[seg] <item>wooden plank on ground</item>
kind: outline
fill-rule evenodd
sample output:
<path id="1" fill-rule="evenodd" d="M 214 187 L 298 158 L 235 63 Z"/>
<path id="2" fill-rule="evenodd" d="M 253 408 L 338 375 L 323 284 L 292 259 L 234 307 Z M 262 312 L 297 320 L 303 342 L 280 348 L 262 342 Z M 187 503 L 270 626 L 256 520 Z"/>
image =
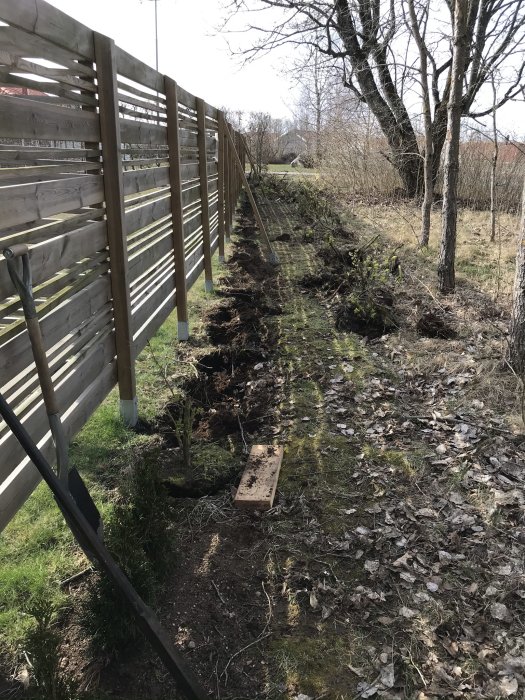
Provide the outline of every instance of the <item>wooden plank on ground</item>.
<path id="1" fill-rule="evenodd" d="M 273 504 L 284 451 L 282 446 L 264 445 L 253 445 L 246 468 L 241 479 L 234 501 L 235 505 L 240 508 L 255 510 L 269 510 Z"/>

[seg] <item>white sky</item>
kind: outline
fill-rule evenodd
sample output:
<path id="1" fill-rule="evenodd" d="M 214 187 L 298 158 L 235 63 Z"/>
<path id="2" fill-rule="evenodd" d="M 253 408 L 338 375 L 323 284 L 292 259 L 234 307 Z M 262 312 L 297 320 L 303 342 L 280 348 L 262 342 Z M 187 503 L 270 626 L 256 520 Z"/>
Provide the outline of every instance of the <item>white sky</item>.
<path id="1" fill-rule="evenodd" d="M 237 43 L 237 36 L 218 32 L 224 14 L 219 0 L 158 0 L 159 28 L 159 70 L 171 76 L 184 88 L 215 106 L 241 110 L 270 112 L 272 116 L 290 118 L 294 100 L 289 83 L 280 73 L 283 56 L 272 55 L 242 67 L 240 58 L 231 56 L 227 41 Z M 51 4 L 93 29 L 112 37 L 119 46 L 151 66 L 155 65 L 154 2 L 150 0 L 49 0 Z"/>
<path id="2" fill-rule="evenodd" d="M 217 31 L 224 21 L 223 6 L 228 0 L 158 0 L 159 26 L 159 70 L 173 77 L 184 88 L 215 106 L 244 111 L 259 111 L 270 112 L 274 118 L 291 118 L 297 94 L 290 80 L 283 75 L 283 68 L 290 64 L 297 48 L 284 48 L 243 66 L 240 57 L 232 56 L 228 46 L 249 45 L 246 36 Z M 53 5 L 94 29 L 114 38 L 117 44 L 150 65 L 155 66 L 154 1 L 150 0 L 48 0 Z M 523 139 L 525 120 L 525 101 L 504 106 L 498 113 L 498 124 L 501 130 Z M 236 25 L 243 26 L 246 17 L 241 17 Z"/>

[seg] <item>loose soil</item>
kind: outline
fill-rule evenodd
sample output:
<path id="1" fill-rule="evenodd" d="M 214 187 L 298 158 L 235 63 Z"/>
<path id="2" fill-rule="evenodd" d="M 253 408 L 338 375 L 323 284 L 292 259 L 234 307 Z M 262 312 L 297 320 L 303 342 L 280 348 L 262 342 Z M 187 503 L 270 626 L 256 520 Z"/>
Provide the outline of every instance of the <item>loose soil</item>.
<path id="1" fill-rule="evenodd" d="M 217 305 L 206 317 L 208 332 L 216 347 L 188 348 L 199 373 L 182 387 L 200 410 L 194 422 L 194 459 L 205 477 L 207 469 L 198 456 L 211 448 L 223 456 L 213 478 L 199 482 L 198 498 L 174 498 L 174 532 L 177 554 L 159 606 L 159 616 L 173 640 L 213 696 L 225 700 L 344 700 L 373 697 L 396 699 L 523 697 L 525 682 L 525 437 L 506 422 L 503 406 L 490 404 L 477 364 L 497 341 L 497 326 L 477 339 L 478 329 L 457 301 L 453 309 L 457 338 L 423 337 L 417 329 L 417 314 L 433 308 L 431 300 L 412 279 L 409 266 L 400 254 L 402 273 L 390 286 L 397 324 L 390 334 L 360 336 L 337 326 L 342 291 L 333 286 L 334 271 L 325 260 L 325 281 L 315 285 L 319 244 L 305 240 L 296 206 L 274 187 L 260 193 L 261 211 L 282 265 L 277 269 L 263 261 L 251 218 L 243 210 Z M 81 680 L 90 677 L 95 698 L 173 699 L 178 697 L 162 665 L 146 648 L 131 649 L 111 663 L 72 660 L 73 641 L 68 637 L 67 659 Z M 233 509 L 232 496 L 251 444 L 278 444 L 286 446 L 276 502 L 270 512 L 249 514 Z M 160 421 L 167 459 L 165 479 L 174 481 L 179 457 L 168 418 Z M 349 232 L 337 231 L 337 248 L 356 248 L 359 231 Z M 476 311 L 489 306 L 489 300 L 478 291 Z M 508 387 L 509 376 L 503 372 L 494 380 Z M 178 484 L 188 487 L 188 474 Z M 177 417 L 178 403 L 169 409 Z"/>

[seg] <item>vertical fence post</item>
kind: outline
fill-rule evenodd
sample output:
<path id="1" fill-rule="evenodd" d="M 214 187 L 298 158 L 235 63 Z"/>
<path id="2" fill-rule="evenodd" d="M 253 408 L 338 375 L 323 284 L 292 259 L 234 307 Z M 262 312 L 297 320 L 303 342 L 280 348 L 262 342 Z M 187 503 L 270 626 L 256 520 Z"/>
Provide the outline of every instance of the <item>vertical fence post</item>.
<path id="1" fill-rule="evenodd" d="M 167 127 L 169 158 L 169 172 L 171 192 L 171 205 L 175 267 L 176 300 L 178 325 L 178 341 L 188 340 L 189 334 L 185 258 L 181 166 L 179 128 L 179 119 L 177 82 L 165 75 L 165 84 L 167 119 Z"/>
<path id="2" fill-rule="evenodd" d="M 209 207 L 208 176 L 207 172 L 208 164 L 207 155 L 206 120 L 206 105 L 202 98 L 197 98 L 197 115 L 198 137 L 199 161 L 200 188 L 201 192 L 201 219 L 203 234 L 203 246 L 205 281 L 205 291 L 209 292 L 213 291 L 210 220 Z"/>
<path id="3" fill-rule="evenodd" d="M 125 228 L 125 219 L 120 127 L 115 45 L 112 39 L 95 32 L 94 39 L 99 99 L 100 126 L 103 162 L 103 173 L 110 265 L 110 274 L 116 342 L 117 368 L 120 399 L 120 412 L 126 424 L 133 426 L 137 423 L 138 417 L 135 370 L 132 343 L 132 328 L 128 270 L 128 255 Z"/>
<path id="4" fill-rule="evenodd" d="M 224 200 L 225 178 L 225 151 L 224 114 L 220 109 L 218 112 L 218 201 L 218 241 L 219 263 L 225 262 L 225 213 Z"/>
<path id="5" fill-rule="evenodd" d="M 230 230 L 231 220 L 230 216 L 231 206 L 231 176 L 232 172 L 231 167 L 231 149 L 226 133 L 229 128 L 228 122 L 225 119 L 224 124 L 224 148 L 225 156 L 224 160 L 225 164 L 224 179 L 224 196 L 225 218 L 225 236 L 226 242 L 230 242 Z"/>

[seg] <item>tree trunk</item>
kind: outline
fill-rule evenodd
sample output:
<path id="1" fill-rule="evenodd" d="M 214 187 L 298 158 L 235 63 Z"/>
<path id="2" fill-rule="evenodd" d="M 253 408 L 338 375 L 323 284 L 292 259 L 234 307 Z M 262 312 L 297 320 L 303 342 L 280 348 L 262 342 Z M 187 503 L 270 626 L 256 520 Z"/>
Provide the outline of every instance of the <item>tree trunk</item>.
<path id="1" fill-rule="evenodd" d="M 496 237 L 496 211 L 497 207 L 496 202 L 497 187 L 496 182 L 497 165 L 499 148 L 498 143 L 497 118 L 496 116 L 497 108 L 497 98 L 495 80 L 493 75 L 492 79 L 493 97 L 492 124 L 493 130 L 493 151 L 491 165 L 490 196 L 491 231 L 490 241 L 495 243 Z"/>
<path id="2" fill-rule="evenodd" d="M 438 266 L 438 283 L 439 291 L 443 294 L 453 293 L 455 289 L 455 269 L 458 177 L 459 173 L 459 150 L 462 108 L 463 84 L 468 46 L 468 0 L 455 0 L 454 20 L 454 40 L 451 76 L 451 88 L 448 106 L 448 113 L 445 162 L 444 167 L 444 182 L 442 220 L 442 232 L 441 245 Z"/>
<path id="3" fill-rule="evenodd" d="M 427 247 L 429 242 L 431 223 L 431 212 L 432 208 L 434 183 L 433 174 L 433 129 L 430 100 L 428 70 L 428 59 L 427 50 L 417 17 L 413 0 L 408 0 L 408 4 L 411 24 L 411 30 L 417 44 L 420 58 L 419 70 L 421 81 L 423 104 L 424 130 L 425 139 L 424 162 L 424 196 L 421 213 L 421 223 L 420 246 Z"/>
<path id="4" fill-rule="evenodd" d="M 407 111 L 397 92 L 388 72 L 388 61 L 378 61 L 378 71 L 382 86 L 388 96 L 388 102 L 381 94 L 367 55 L 360 45 L 347 0 L 336 0 L 335 5 L 339 35 L 349 56 L 363 99 L 376 118 L 391 150 L 391 161 L 400 176 L 407 195 L 413 197 L 422 192 L 421 161 L 417 139 Z"/>
<path id="5" fill-rule="evenodd" d="M 524 185 L 522 203 L 522 215 L 519 235 L 513 295 L 513 302 L 511 318 L 509 329 L 509 362 L 518 375 L 522 377 L 525 375 L 525 182 Z"/>
<path id="6" fill-rule="evenodd" d="M 432 129 L 433 157 L 433 166 L 432 170 L 433 176 L 433 186 L 435 190 L 441 162 L 441 157 L 445 143 L 447 131 L 447 104 L 448 100 L 444 98 L 443 100 L 435 109 L 434 119 Z"/>

